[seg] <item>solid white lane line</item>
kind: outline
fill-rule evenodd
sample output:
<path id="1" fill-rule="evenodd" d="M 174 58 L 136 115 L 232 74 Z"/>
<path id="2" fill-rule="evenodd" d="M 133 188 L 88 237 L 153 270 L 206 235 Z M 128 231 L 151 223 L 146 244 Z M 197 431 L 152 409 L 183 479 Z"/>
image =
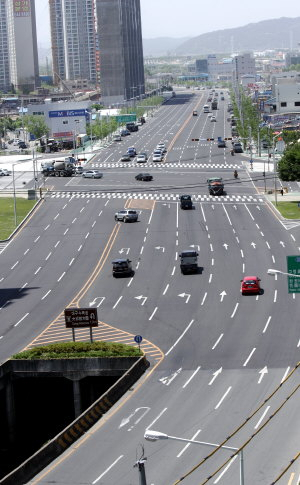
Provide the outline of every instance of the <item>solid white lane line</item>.
<path id="1" fill-rule="evenodd" d="M 108 473 L 113 466 L 121 459 L 125 456 L 124 455 L 120 455 L 104 472 L 92 482 L 92 485 L 96 484 L 104 475 Z"/>
<path id="2" fill-rule="evenodd" d="M 42 266 L 38 267 L 34 274 L 36 275 L 41 269 L 41 267 Z"/>
<path id="3" fill-rule="evenodd" d="M 57 282 L 58 282 L 63 278 L 66 273 L 64 271 L 58 279 Z"/>
<path id="4" fill-rule="evenodd" d="M 247 366 L 247 365 L 256 349 L 257 348 L 253 348 L 251 352 L 246 360 L 243 365 L 244 367 Z"/>
<path id="5" fill-rule="evenodd" d="M 70 267 L 73 263 L 75 259 L 76 258 L 72 258 L 69 264 Z"/>
<path id="6" fill-rule="evenodd" d="M 194 372 L 185 383 L 182 387 L 183 388 L 185 388 L 190 382 L 193 378 L 198 372 L 200 370 L 201 366 L 198 366 L 196 370 Z"/>
<path id="7" fill-rule="evenodd" d="M 202 307 L 205 301 L 207 296 L 207 291 L 204 295 L 203 299 L 202 300 L 201 305 Z"/>
<path id="8" fill-rule="evenodd" d="M 165 289 L 163 293 L 163 295 L 165 295 L 169 287 L 169 284 L 167 284 Z"/>
<path id="9" fill-rule="evenodd" d="M 175 272 L 176 268 L 176 266 L 174 266 L 172 271 L 171 276 L 173 276 Z"/>
<path id="10" fill-rule="evenodd" d="M 238 455 L 235 455 L 230 461 L 226 467 L 224 469 L 213 483 L 216 484 L 217 484 L 229 468 L 236 459 Z"/>
<path id="11" fill-rule="evenodd" d="M 50 288 L 50 291 L 49 289 L 47 293 L 46 291 L 46 294 L 40 299 L 43 300 L 44 300 L 49 294 L 52 290 Z"/>
<path id="12" fill-rule="evenodd" d="M 180 458 L 181 456 L 191 444 L 192 443 L 187 443 L 184 447 L 179 453 L 177 456 L 177 458 Z M 201 429 L 197 431 L 194 435 L 191 440 L 193 441 L 198 435 L 201 431 Z"/>
<path id="13" fill-rule="evenodd" d="M 30 313 L 26 313 L 16 324 L 14 324 L 15 327 L 19 325 L 29 314 Z"/>
<path id="14" fill-rule="evenodd" d="M 261 417 L 255 426 L 254 429 L 257 429 L 267 413 L 270 408 L 270 406 L 267 406 L 267 407 L 263 413 Z"/>
<path id="15" fill-rule="evenodd" d="M 244 205 L 245 207 L 253 221 L 255 220 L 248 207 L 245 203 Z"/>
<path id="16" fill-rule="evenodd" d="M 213 346 L 212 349 L 213 350 L 215 349 L 221 340 L 224 334 L 222 333 L 217 340 Z"/>
<path id="17" fill-rule="evenodd" d="M 50 224 L 49 224 L 44 228 L 45 232 L 50 226 Z"/>
<path id="18" fill-rule="evenodd" d="M 265 326 L 262 333 L 265 333 L 267 329 L 272 317 L 270 316 L 269 316 Z"/>
<path id="19" fill-rule="evenodd" d="M 57 241 L 54 247 L 55 247 L 55 248 L 59 245 L 60 241 Z"/>
<path id="20" fill-rule="evenodd" d="M 210 284 L 212 280 L 212 276 L 214 275 L 210 274 L 209 278 L 209 282 Z"/>
<path id="21" fill-rule="evenodd" d="M 144 246 L 142 246 L 140 252 L 140 254 L 142 254 L 144 249 Z"/>
<path id="22" fill-rule="evenodd" d="M 183 332 L 175 342 L 166 353 L 165 356 L 167 356 L 173 349 L 177 344 L 183 337 L 185 334 L 189 329 L 194 322 L 194 319 L 191 320 L 191 321 Z"/>
<path id="23" fill-rule="evenodd" d="M 112 308 L 115 309 L 116 308 L 118 304 L 121 300 L 123 297 L 124 296 L 120 296 L 119 298 Z"/>
<path id="24" fill-rule="evenodd" d="M 52 253 L 52 250 L 47 256 L 45 259 L 47 261 L 48 260 Z"/>
<path id="25" fill-rule="evenodd" d="M 281 381 L 281 383 L 285 380 L 290 370 L 290 367 L 288 367 L 285 372 L 283 377 Z"/>
<path id="26" fill-rule="evenodd" d="M 218 409 L 221 404 L 228 394 L 232 388 L 232 386 L 230 386 L 222 397 L 218 403 L 215 407 L 214 409 L 216 409 L 214 410 Z"/>
<path id="27" fill-rule="evenodd" d="M 277 300 L 277 290 L 274 290 L 274 304 Z"/>
<path id="28" fill-rule="evenodd" d="M 231 316 L 231 318 L 233 318 L 236 312 L 239 305 L 239 303 L 236 303 L 235 307 Z"/>
<path id="29" fill-rule="evenodd" d="M 152 422 L 147 426 L 146 430 L 148 429 L 152 429 L 153 426 L 160 418 L 166 411 L 169 408 L 164 408 Z"/>
<path id="30" fill-rule="evenodd" d="M 24 253 L 25 256 L 29 251 L 31 249 L 28 248 Z"/>
<path id="31" fill-rule="evenodd" d="M 40 236 L 38 236 L 34 241 L 35 243 L 39 240 Z"/>
<path id="32" fill-rule="evenodd" d="M 131 284 L 133 280 L 133 276 L 129 281 L 127 285 L 128 288 Z"/>
<path id="33" fill-rule="evenodd" d="M 11 268 L 12 271 L 15 267 L 16 267 L 19 262 L 18 260 Z"/>
<path id="34" fill-rule="evenodd" d="M 155 307 L 155 308 L 150 317 L 149 316 L 149 320 L 153 320 L 152 319 L 156 312 L 158 308 L 159 307 Z"/>

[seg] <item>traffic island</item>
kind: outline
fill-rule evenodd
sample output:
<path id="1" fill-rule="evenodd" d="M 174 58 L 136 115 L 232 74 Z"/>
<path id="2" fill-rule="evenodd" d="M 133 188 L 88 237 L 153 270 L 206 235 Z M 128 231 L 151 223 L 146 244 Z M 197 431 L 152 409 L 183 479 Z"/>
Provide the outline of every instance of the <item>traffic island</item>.
<path id="1" fill-rule="evenodd" d="M 146 358 L 137 348 L 120 344 L 109 344 L 105 342 L 70 342 L 31 349 L 15 356 L 0 367 L 0 394 L 1 412 L 0 417 L 2 433 L 0 456 L 2 462 L 6 463 L 5 476 L 0 477 L 0 485 L 20 485 L 29 481 L 90 429 L 132 386 L 141 376 L 150 365 Z M 109 356 L 96 356 L 101 344 Z M 62 350 L 66 358 L 61 358 L 62 353 L 58 350 Z M 74 352 L 81 357 L 74 358 Z M 93 352 L 94 357 L 87 356 Z M 121 355 L 123 349 L 125 355 Z"/>

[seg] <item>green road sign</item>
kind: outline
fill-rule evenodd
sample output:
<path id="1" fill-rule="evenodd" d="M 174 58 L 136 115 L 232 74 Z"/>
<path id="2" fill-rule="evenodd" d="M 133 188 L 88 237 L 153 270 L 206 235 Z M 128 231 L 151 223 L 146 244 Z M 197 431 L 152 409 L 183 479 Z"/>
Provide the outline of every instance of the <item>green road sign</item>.
<path id="1" fill-rule="evenodd" d="M 118 124 L 119 123 L 123 123 L 132 122 L 136 121 L 136 114 L 126 114 L 124 115 L 118 115 L 115 117 Z"/>
<path id="2" fill-rule="evenodd" d="M 288 276 L 288 293 L 300 293 L 300 256 L 287 256 L 287 272 L 292 275 L 296 275 L 294 276 Z"/>

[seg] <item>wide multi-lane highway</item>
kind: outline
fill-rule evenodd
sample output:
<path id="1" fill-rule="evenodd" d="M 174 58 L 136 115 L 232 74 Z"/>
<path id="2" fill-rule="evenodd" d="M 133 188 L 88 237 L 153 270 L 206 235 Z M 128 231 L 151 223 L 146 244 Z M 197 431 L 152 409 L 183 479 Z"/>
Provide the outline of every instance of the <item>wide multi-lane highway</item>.
<path id="1" fill-rule="evenodd" d="M 212 122 L 202 108 L 207 102 L 207 92 L 200 91 L 193 93 L 181 93 L 160 108 L 140 130 L 94 157 L 88 166 L 103 171 L 103 178 L 92 180 L 75 177 L 68 179 L 48 179 L 45 185 L 52 188 L 34 215 L 1 255 L 0 302 L 1 328 L 0 348 L 2 361 L 25 346 L 72 339 L 61 318 L 61 311 L 72 302 L 82 306 L 96 306 L 102 325 L 94 332 L 97 338 L 132 342 L 132 335 L 140 334 L 152 365 L 146 375 L 97 425 L 55 462 L 29 483 L 36 484 L 67 484 L 130 485 L 138 482 L 138 471 L 133 466 L 145 447 L 147 483 L 153 485 L 171 485 L 200 464 L 183 482 L 190 485 L 209 483 L 239 484 L 239 457 L 230 459 L 231 452 L 222 448 L 207 460 L 203 460 L 214 448 L 169 440 L 152 443 L 144 440 L 146 429 L 159 431 L 171 436 L 243 449 L 245 485 L 272 484 L 299 451 L 300 434 L 299 417 L 299 368 L 293 370 L 299 360 L 300 336 L 298 317 L 300 307 L 298 294 L 288 294 L 286 277 L 279 274 L 275 277 L 267 274 L 269 267 L 286 272 L 286 256 L 300 254 L 300 234 L 298 224 L 286 225 L 277 218 L 255 186 L 255 173 L 247 173 L 249 164 L 243 155 L 230 156 L 230 140 L 226 149 L 217 147 L 216 138 L 230 136 L 230 127 L 227 121 L 227 97 L 218 103 L 217 122 Z M 140 164 L 134 162 L 120 163 L 120 157 L 130 145 L 150 155 L 159 141 L 165 143 L 168 149 L 164 162 Z M 199 273 L 192 275 L 181 275 L 178 253 L 194 247 L 199 252 Z M 113 279 L 111 272 L 111 260 L 122 256 L 132 259 L 135 275 L 131 278 Z M 247 274 L 261 277 L 262 294 L 241 296 L 240 281 Z M 221 176 L 225 182 L 226 195 L 214 198 L 208 195 L 206 179 L 211 176 Z M 114 222 L 114 212 L 125 207 L 139 211 L 139 222 L 128 224 Z M 296 460 L 277 483 L 297 485 L 300 474 L 300 462 Z M 192 195 L 194 207 L 192 211 L 181 211 L 178 199 L 184 193 Z M 153 182 L 137 182 L 134 177 L 139 171 L 153 174 Z M 235 169 L 240 173 L 238 181 L 232 176 Z M 88 332 L 82 331 L 80 337 L 88 340 Z M 198 116 L 192 116 L 193 109 L 198 109 Z"/>

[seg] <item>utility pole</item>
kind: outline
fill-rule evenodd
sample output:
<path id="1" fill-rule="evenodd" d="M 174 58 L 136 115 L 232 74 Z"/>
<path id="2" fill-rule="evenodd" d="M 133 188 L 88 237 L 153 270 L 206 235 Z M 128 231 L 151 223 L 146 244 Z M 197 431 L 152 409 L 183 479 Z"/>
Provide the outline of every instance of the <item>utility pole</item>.
<path id="1" fill-rule="evenodd" d="M 144 449 L 143 445 L 141 445 L 142 449 L 142 454 L 139 460 L 135 463 L 134 467 L 138 468 L 139 476 L 139 485 L 147 485 L 146 480 L 146 475 L 145 468 L 144 464 L 147 459 L 148 458 L 144 457 Z"/>

